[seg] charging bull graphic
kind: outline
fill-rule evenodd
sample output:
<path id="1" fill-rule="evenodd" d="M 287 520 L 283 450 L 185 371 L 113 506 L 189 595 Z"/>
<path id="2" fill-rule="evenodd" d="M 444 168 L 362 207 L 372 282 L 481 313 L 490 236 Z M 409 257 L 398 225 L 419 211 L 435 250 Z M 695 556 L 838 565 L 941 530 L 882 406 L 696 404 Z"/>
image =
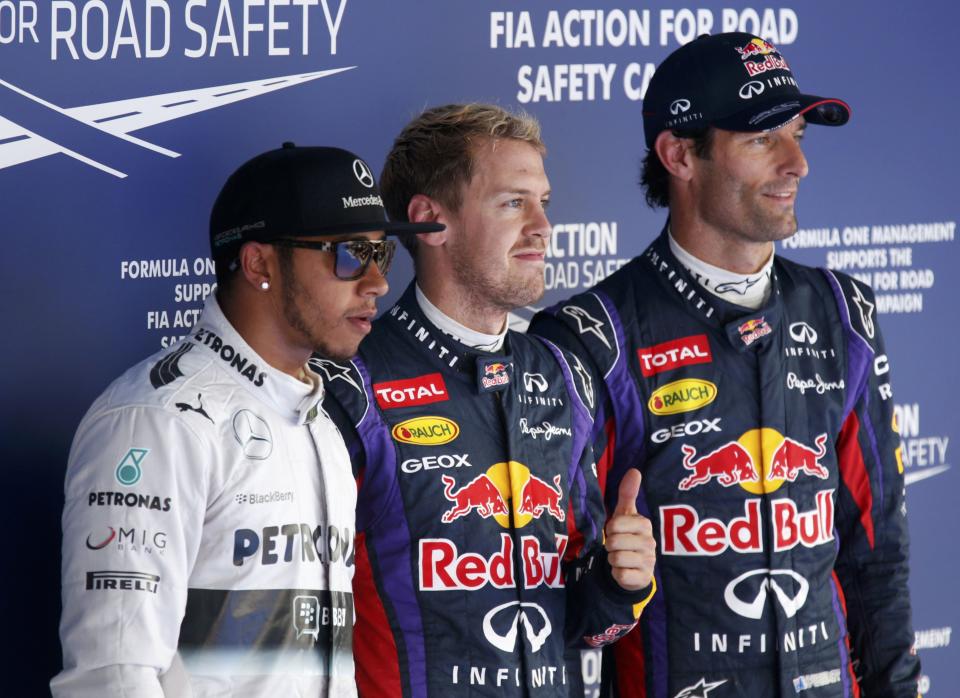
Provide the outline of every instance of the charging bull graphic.
<path id="1" fill-rule="evenodd" d="M 683 466 L 693 472 L 679 483 L 679 489 L 688 490 L 717 478 L 720 484 L 726 487 L 746 481 L 755 481 L 759 480 L 751 455 L 743 445 L 736 441 L 732 441 L 694 461 L 697 449 L 685 444 L 680 447 L 684 455 Z"/>
<path id="2" fill-rule="evenodd" d="M 452 476 L 442 475 L 441 479 L 444 484 L 444 495 L 449 501 L 454 502 L 454 506 L 442 515 L 442 523 L 449 523 L 458 518 L 465 516 L 475 509 L 482 518 L 487 518 L 496 514 L 507 515 L 508 510 L 498 490 L 487 474 L 480 474 L 457 491 L 453 492 L 456 482 Z"/>
<path id="3" fill-rule="evenodd" d="M 517 512 L 523 514 L 529 514 L 535 518 L 539 518 L 544 510 L 560 522 L 565 521 L 565 513 L 559 504 L 562 498 L 561 475 L 557 474 L 553 479 L 553 486 L 531 474 L 525 484 L 521 493 L 521 502 Z"/>
<path id="4" fill-rule="evenodd" d="M 788 437 L 784 437 L 783 441 L 774 453 L 771 462 L 771 466 L 767 476 L 767 480 L 776 480 L 780 479 L 794 482 L 801 472 L 825 480 L 828 476 L 828 470 L 818 462 L 826 453 L 826 446 L 827 434 L 825 433 L 815 438 L 816 451 Z"/>

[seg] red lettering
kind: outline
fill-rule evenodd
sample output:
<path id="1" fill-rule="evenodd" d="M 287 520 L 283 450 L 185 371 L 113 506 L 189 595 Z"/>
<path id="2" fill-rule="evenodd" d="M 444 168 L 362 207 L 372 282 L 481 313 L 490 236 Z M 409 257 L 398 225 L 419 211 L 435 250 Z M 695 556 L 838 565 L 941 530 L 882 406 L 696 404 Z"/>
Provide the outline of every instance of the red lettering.
<path id="1" fill-rule="evenodd" d="M 824 490 L 817 493 L 815 509 L 799 513 L 796 503 L 789 499 L 777 499 L 770 504 L 774 525 L 774 550 L 778 552 L 789 550 L 799 544 L 811 548 L 834 540 L 833 531 L 834 509 L 833 490 Z"/>
<path id="2" fill-rule="evenodd" d="M 763 552 L 760 530 L 760 500 L 752 499 L 744 502 L 745 516 L 734 518 L 728 525 L 717 519 L 705 519 L 701 521 L 695 509 L 686 505 L 673 505 L 660 508 L 661 532 L 663 541 L 662 550 L 663 555 L 698 555 L 713 556 L 718 555 L 729 549 L 742 553 Z"/>

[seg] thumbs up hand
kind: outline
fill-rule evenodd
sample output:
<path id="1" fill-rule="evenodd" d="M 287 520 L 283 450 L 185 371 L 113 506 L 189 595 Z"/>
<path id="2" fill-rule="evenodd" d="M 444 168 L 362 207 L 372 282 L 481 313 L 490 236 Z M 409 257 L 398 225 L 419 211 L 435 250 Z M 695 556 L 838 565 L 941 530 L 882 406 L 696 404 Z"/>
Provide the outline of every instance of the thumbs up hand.
<path id="1" fill-rule="evenodd" d="M 636 591 L 644 588 L 650 584 L 654 571 L 656 545 L 652 531 L 652 525 L 649 519 L 638 514 L 636 504 L 642 479 L 640 470 L 630 469 L 624 476 L 619 485 L 617 504 L 606 525 L 605 545 L 615 581 L 627 591 Z"/>

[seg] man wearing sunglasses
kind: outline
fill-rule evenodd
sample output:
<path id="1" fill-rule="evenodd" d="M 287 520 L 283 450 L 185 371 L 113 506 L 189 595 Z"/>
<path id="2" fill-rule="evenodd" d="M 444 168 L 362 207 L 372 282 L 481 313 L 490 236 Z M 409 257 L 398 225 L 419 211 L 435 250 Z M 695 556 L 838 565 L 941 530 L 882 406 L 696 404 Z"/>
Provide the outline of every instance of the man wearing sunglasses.
<path id="1" fill-rule="evenodd" d="M 368 165 L 354 154 L 338 149 L 285 146 L 244 163 L 226 182 L 212 210 L 209 234 L 219 282 L 193 331 L 176 346 L 133 367 L 111 385 L 89 410 L 76 433 L 67 469 L 63 523 L 63 612 L 61 627 L 65 667 L 50 686 L 55 696 L 149 695 L 302 696 L 356 696 L 352 651 L 355 484 L 342 438 L 322 407 L 323 383 L 307 362 L 313 352 L 341 361 L 353 355 L 370 327 L 396 245 L 384 233 L 425 232 L 442 227 L 388 223 Z"/>
<path id="2" fill-rule="evenodd" d="M 445 232 L 402 239 L 414 257 L 416 280 L 390 311 L 377 321 L 354 363 L 326 367 L 331 416 L 341 421 L 359 483 L 355 654 L 360 695 L 375 698 L 478 695 L 533 696 L 583 696 L 577 647 L 602 646 L 629 630 L 655 590 L 651 582 L 654 548 L 649 525 L 632 507 L 639 481 L 625 486 L 624 503 L 608 524 L 603 549 L 604 514 L 589 437 L 594 403 L 593 388 L 580 362 L 549 343 L 507 330 L 508 311 L 536 301 L 544 291 L 544 252 L 552 230 L 544 212 L 550 196 L 538 123 L 496 107 L 476 104 L 442 106 L 425 112 L 402 131 L 388 155 L 382 181 L 392 219 L 446 225 Z"/>

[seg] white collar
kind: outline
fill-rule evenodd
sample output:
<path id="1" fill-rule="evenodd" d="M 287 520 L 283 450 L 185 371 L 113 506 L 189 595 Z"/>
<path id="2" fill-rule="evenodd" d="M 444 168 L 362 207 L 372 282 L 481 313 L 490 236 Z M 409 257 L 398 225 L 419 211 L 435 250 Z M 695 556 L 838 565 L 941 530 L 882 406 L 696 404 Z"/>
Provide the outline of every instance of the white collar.
<path id="1" fill-rule="evenodd" d="M 302 369 L 302 381 L 271 366 L 248 345 L 225 316 L 213 292 L 206 297 L 204 309 L 190 338 L 200 349 L 216 357 L 215 362 L 238 384 L 249 391 L 258 399 L 268 403 L 280 413 L 299 425 L 309 422 L 316 418 L 323 396 L 323 381 L 306 363 Z"/>
<path id="2" fill-rule="evenodd" d="M 681 247 L 672 236 L 672 232 L 668 228 L 668 240 L 671 251 L 677 259 L 706 290 L 712 294 L 729 302 L 755 310 L 762 307 L 769 297 L 772 286 L 772 269 L 774 258 L 773 252 L 761 269 L 752 274 L 740 274 L 711 265 L 696 257 Z"/>
<path id="3" fill-rule="evenodd" d="M 473 330 L 463 325 L 447 315 L 433 305 L 416 283 L 415 288 L 416 299 L 421 310 L 427 318 L 432 323 L 443 332 L 463 344 L 472 348 L 490 352 L 497 352 L 503 347 L 507 330 L 507 322 L 499 334 L 487 334 Z"/>

